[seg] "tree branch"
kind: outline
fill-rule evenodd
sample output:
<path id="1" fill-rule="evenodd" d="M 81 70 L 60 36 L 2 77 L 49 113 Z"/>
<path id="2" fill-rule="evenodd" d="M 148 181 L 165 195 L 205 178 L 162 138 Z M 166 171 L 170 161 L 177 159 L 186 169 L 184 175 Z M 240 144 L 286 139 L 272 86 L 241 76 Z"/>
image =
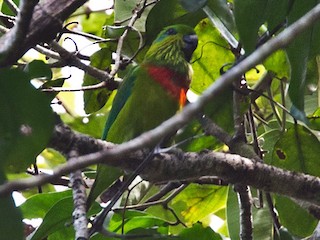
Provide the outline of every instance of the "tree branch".
<path id="1" fill-rule="evenodd" d="M 69 66 L 74 66 L 79 68 L 86 72 L 88 74 L 92 76 L 101 81 L 101 83 L 97 84 L 94 89 L 100 88 L 108 86 L 110 90 L 116 89 L 118 86 L 117 82 L 116 82 L 112 80 L 111 82 L 111 75 L 107 72 L 93 67 L 85 64 L 74 54 L 68 51 L 61 46 L 57 43 L 57 42 L 53 41 L 50 44 L 51 48 L 57 52 L 58 52 L 61 57 L 62 60 L 66 62 Z"/>
<path id="2" fill-rule="evenodd" d="M 9 31 L 2 37 L 0 39 L 0 66 L 7 61 L 8 56 L 13 55 L 20 51 L 21 47 L 21 43 L 26 36 L 29 30 L 30 23 L 32 18 L 33 11 L 35 6 L 39 0 L 21 0 L 20 3 L 20 11 L 19 9 L 17 20 L 13 28 Z"/>
<path id="3" fill-rule="evenodd" d="M 6 60 L 0 62 L 0 67 L 7 66 L 13 64 L 20 58 L 21 58 L 26 51 L 40 43 L 49 42 L 54 39 L 56 35 L 62 28 L 63 21 L 65 21 L 73 12 L 88 0 L 46 0 L 41 2 L 35 6 L 30 24 L 31 28 L 29 28 L 28 32 L 25 38 L 21 39 L 19 43 L 19 49 L 12 54 L 7 55 Z M 12 36 L 5 34 L 7 35 L 2 36 L 0 42 L 7 41 L 12 42 Z"/>
<path id="4" fill-rule="evenodd" d="M 232 184 L 240 184 L 249 185 L 259 189 L 284 195 L 320 206 L 320 179 L 309 175 L 287 171 L 242 157 L 238 155 L 207 151 L 199 153 L 185 153 L 179 150 L 176 150 L 171 153 L 165 153 L 159 154 L 149 162 L 148 166 L 142 171 L 141 176 L 147 180 L 154 182 L 160 182 L 177 181 L 186 179 L 197 178 L 204 176 L 216 176 Z M 81 152 L 80 154 L 86 154 L 75 159 L 71 158 L 68 162 L 54 169 L 52 175 L 40 175 L 28 178 L 8 182 L 0 186 L 0 197 L 9 194 L 15 190 L 23 190 L 49 182 L 73 171 L 87 167 L 93 164 L 103 163 L 130 171 L 134 171 L 139 164 L 145 159 L 147 153 L 144 151 L 128 152 L 120 145 L 116 145 L 89 137 L 84 135 L 75 133 L 63 125 L 58 125 L 55 130 L 55 134 L 50 146 L 61 152 L 68 152 L 72 147 L 72 141 L 78 145 Z"/>

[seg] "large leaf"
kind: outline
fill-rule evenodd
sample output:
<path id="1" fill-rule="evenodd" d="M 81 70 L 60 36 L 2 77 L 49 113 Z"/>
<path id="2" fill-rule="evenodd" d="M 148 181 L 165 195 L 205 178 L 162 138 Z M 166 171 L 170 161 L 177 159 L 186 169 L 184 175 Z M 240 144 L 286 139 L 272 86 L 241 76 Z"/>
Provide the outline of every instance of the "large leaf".
<path id="1" fill-rule="evenodd" d="M 216 79 L 220 77 L 223 66 L 233 63 L 235 59 L 229 48 L 228 43 L 222 38 L 217 29 L 216 30 L 206 18 L 198 24 L 195 29 L 199 39 L 199 45 L 193 56 L 193 62 L 192 66 L 194 70 L 194 73 L 191 84 L 191 90 L 196 93 L 200 94 L 216 81 Z M 233 127 L 232 89 L 230 88 L 216 98 L 214 102 L 207 104 L 204 110 L 205 114 L 216 122 L 220 126 L 229 132 L 232 131 Z"/>
<path id="2" fill-rule="evenodd" d="M 265 21 L 265 12 L 267 5 L 268 1 L 262 0 L 248 0 L 244 1 L 238 0 L 234 0 L 234 12 L 235 20 L 238 30 L 241 42 L 245 50 L 246 54 L 250 54 L 256 47 L 258 39 L 258 31 L 260 27 Z"/>
<path id="3" fill-rule="evenodd" d="M 151 42 L 162 29 L 167 26 L 175 24 L 185 24 L 193 27 L 202 19 L 206 16 L 201 9 L 195 12 L 190 13 L 183 8 L 179 2 L 179 0 L 161 0 L 153 7 L 148 16 L 146 23 L 146 34 L 147 34 L 146 38 L 147 44 L 150 44 Z M 161 21 L 158 20 L 161 19 Z"/>
<path id="4" fill-rule="evenodd" d="M 149 214 L 145 212 L 131 210 L 127 210 L 125 213 L 121 212 L 115 213 L 110 221 L 109 230 L 113 232 L 120 233 L 122 232 L 128 234 L 137 234 L 138 229 L 151 230 L 151 229 L 158 230 L 153 234 L 165 233 L 163 234 L 168 234 L 168 227 L 165 221 Z"/>
<path id="5" fill-rule="evenodd" d="M 15 15 L 12 11 L 8 5 L 9 4 L 1 4 L 1 11 L 3 14 L 14 15 Z M 13 2 L 17 5 L 15 6 L 19 6 L 20 0 L 13 0 Z"/>
<path id="6" fill-rule="evenodd" d="M 173 208 L 177 204 L 183 203 L 185 205 L 185 209 L 180 213 L 187 225 L 191 225 L 201 220 L 210 214 L 216 212 L 225 207 L 226 201 L 227 188 L 225 187 L 212 186 L 192 184 L 190 185 L 175 198 L 173 199 L 172 204 Z"/>
<path id="7" fill-rule="evenodd" d="M 106 88 L 102 88 L 104 89 L 99 89 L 95 90 L 87 91 L 84 92 L 84 108 L 86 112 L 87 113 L 91 113 L 100 110 L 104 105 L 107 101 L 109 97 L 112 92 Z M 106 70 L 111 64 L 111 57 L 112 53 L 109 48 L 104 48 L 102 49 L 101 49 L 95 53 L 90 57 L 91 62 L 90 64 L 95 67 L 99 69 Z M 100 81 L 93 77 L 88 74 L 85 74 L 83 84 L 83 86 L 87 86 L 96 84 L 100 82 Z"/>
<path id="8" fill-rule="evenodd" d="M 273 226 L 272 221 L 268 207 L 265 204 L 263 208 L 255 208 L 252 205 L 253 223 L 253 239 L 265 240 L 272 239 L 272 232 Z M 227 222 L 229 234 L 230 238 L 235 240 L 240 239 L 239 235 L 240 231 L 240 215 L 238 198 L 236 192 L 229 186 L 227 205 L 226 211 L 227 217 Z"/>
<path id="9" fill-rule="evenodd" d="M 205 6 L 207 4 L 207 0 L 180 0 L 181 5 L 188 11 L 193 12 L 198 10 Z"/>
<path id="10" fill-rule="evenodd" d="M 203 227 L 201 224 L 197 223 L 198 224 L 194 224 L 191 228 L 184 229 L 179 235 L 178 240 L 188 240 L 192 239 L 211 240 L 222 240 L 222 237 L 218 234 L 213 231 L 210 227 Z"/>
<path id="11" fill-rule="evenodd" d="M 284 22 L 288 13 L 290 9 L 290 4 L 291 0 L 269 0 L 267 1 L 266 12 L 266 21 L 268 24 L 268 29 L 269 31 L 273 31 L 278 25 Z"/>
<path id="12" fill-rule="evenodd" d="M 232 53 L 229 49 L 228 43 L 223 39 L 217 30 L 211 24 L 208 19 L 204 19 L 196 26 L 195 30 L 198 37 L 198 46 L 193 55 L 192 63 L 192 67 L 194 71 L 194 74 L 192 79 L 191 88 L 195 93 L 201 93 L 211 85 L 221 75 L 220 70 L 224 65 L 232 63 L 235 59 Z"/>
<path id="13" fill-rule="evenodd" d="M 4 240 L 11 239 L 20 240 L 24 239 L 22 219 L 22 215 L 20 209 L 16 208 L 15 204 L 11 195 L 7 196 L 4 196 L 0 197 L 0 210 L 1 216 L 0 233 L 0 240 Z M 4 184 L 5 178 L 4 173 L 0 170 L 0 184 Z"/>
<path id="14" fill-rule="evenodd" d="M 137 8 L 138 5 L 142 1 L 138 0 L 133 0 L 129 1 L 123 0 L 116 0 L 114 4 L 114 13 L 115 21 L 123 22 L 123 24 L 127 24 L 127 22 L 132 16 L 133 10 Z M 149 12 L 152 8 L 150 6 L 146 8 L 145 9 L 140 17 L 135 23 L 134 26 L 136 28 L 140 31 L 144 32 L 145 30 L 145 25 L 146 17 L 148 16 Z M 127 20 L 127 21 L 123 21 L 126 20 Z"/>
<path id="15" fill-rule="evenodd" d="M 46 214 L 43 219 L 43 221 L 41 225 L 36 229 L 36 231 L 32 237 L 31 240 L 40 240 L 46 237 L 52 233 L 57 231 L 63 228 L 66 228 L 66 224 L 69 222 L 69 226 L 70 230 L 74 231 L 72 225 L 71 226 L 72 219 L 73 203 L 72 196 L 68 197 L 63 198 L 54 204 Z"/>
<path id="16" fill-rule="evenodd" d="M 25 66 L 24 71 L 27 72 L 30 78 L 30 79 L 39 78 L 43 78 L 47 80 L 50 80 L 52 77 L 52 72 L 50 68 L 47 64 L 40 60 L 33 60 L 33 61 L 29 63 Z"/>
<path id="17" fill-rule="evenodd" d="M 279 215 L 280 220 L 281 224 L 289 230 L 293 234 L 300 237 L 306 237 L 311 235 L 318 223 L 318 220 L 307 212 L 307 210 L 303 209 L 299 205 L 288 198 L 283 196 L 276 196 L 276 208 Z"/>
<path id="18" fill-rule="evenodd" d="M 309 121 L 311 125 L 310 127 L 315 130 L 320 131 L 320 108 L 317 108 L 312 114 L 308 116 Z"/>
<path id="19" fill-rule="evenodd" d="M 91 136 L 97 138 L 101 138 L 102 133 L 105 126 L 106 120 L 108 116 L 107 114 L 101 113 L 99 112 L 88 115 L 90 116 L 85 117 L 81 117 L 71 118 L 67 115 L 65 115 L 62 117 L 65 123 L 66 123 L 74 130 Z M 102 109 L 105 110 L 105 107 Z M 110 108 L 109 106 L 108 111 Z"/>
<path id="20" fill-rule="evenodd" d="M 1 197 L 0 200 L 0 206 L 1 218 L 2 220 L 0 226 L 0 230 L 1 234 L 0 239 L 3 240 L 11 239 L 20 240 L 24 239 L 23 232 L 22 218 L 21 213 L 17 207 L 16 209 L 12 196 L 7 196 L 5 197 Z"/>
<path id="21" fill-rule="evenodd" d="M 56 203 L 59 200 L 66 197 L 71 197 L 72 195 L 71 191 L 65 191 L 61 192 L 43 193 L 34 195 L 26 200 L 20 207 L 21 210 L 23 214 L 24 218 L 32 219 L 33 218 L 43 218 L 46 214 Z"/>
<path id="22" fill-rule="evenodd" d="M 280 50 L 275 52 L 266 59 L 263 64 L 266 69 L 275 73 L 277 77 L 281 79 L 281 78 L 285 77 L 288 78 L 289 76 L 290 68 L 285 52 L 282 50 Z"/>
<path id="23" fill-rule="evenodd" d="M 81 18 L 81 25 L 83 29 L 82 29 L 84 32 L 92 34 L 97 36 L 101 36 L 102 31 L 104 24 L 105 26 L 106 21 L 111 24 L 113 21 L 113 15 L 108 15 L 104 12 L 95 12 L 97 13 L 92 13 L 89 15 L 83 15 Z"/>
<path id="24" fill-rule="evenodd" d="M 314 44 L 319 42 L 320 38 L 319 29 L 319 25 L 315 25 L 307 30 L 302 34 L 296 37 L 286 50 L 290 62 L 291 70 L 290 83 L 288 92 L 293 105 L 292 104 L 291 112 L 295 118 L 302 121 L 307 122 L 304 111 L 304 93 L 306 84 L 306 80 L 307 66 L 309 58 L 315 55 L 319 50 L 319 46 L 312 48 Z M 318 1 L 308 1 L 304 2 L 300 1 L 294 1 L 292 8 L 288 17 L 288 23 L 291 24 L 302 16 L 316 5 Z"/>
<path id="25" fill-rule="evenodd" d="M 104 187 L 109 185 L 109 186 L 117 180 L 122 173 L 122 171 L 117 168 L 106 166 L 108 165 L 104 165 L 104 171 L 101 171 L 98 173 L 102 175 L 98 178 L 99 180 L 99 182 L 95 181 L 94 186 L 91 190 L 87 200 L 87 206 L 90 207 L 99 195 L 104 191 L 106 187 Z M 101 183 L 103 180 L 103 184 Z"/>
<path id="26" fill-rule="evenodd" d="M 137 52 L 142 43 L 143 39 L 140 38 L 143 37 L 143 34 L 132 29 L 129 29 L 121 50 L 121 54 L 126 57 L 129 58 L 133 57 Z M 106 26 L 104 29 L 103 34 L 104 38 L 111 39 L 119 39 L 124 32 L 127 28 L 126 26 Z M 145 51 L 140 50 L 138 54 L 139 55 L 136 55 L 134 60 L 138 62 L 142 62 Z M 116 51 L 117 49 L 117 42 L 112 41 L 105 44 L 111 49 L 109 50 Z"/>
<path id="27" fill-rule="evenodd" d="M 273 153 L 273 157 L 271 163 L 272 164 L 278 167 L 294 171 L 297 171 L 306 173 L 311 174 L 316 176 L 320 176 L 320 164 L 319 160 L 320 150 L 320 143 L 317 138 L 310 130 L 303 126 L 299 125 L 294 125 L 285 132 L 276 143 L 274 147 Z"/>
<path id="28" fill-rule="evenodd" d="M 18 171 L 23 171 L 35 161 L 35 157 L 45 148 L 51 136 L 53 125 L 53 114 L 50 105 L 50 99 L 42 93 L 33 88 L 29 81 L 28 75 L 16 69 L 8 70 L 3 68 L 0 72 L 0 88 L 3 90 L 0 96 L 0 117 L 1 121 L 0 128 L 0 167 L 9 166 L 11 170 Z"/>
<path id="29" fill-rule="evenodd" d="M 261 145 L 263 151 L 265 151 L 263 159 L 267 164 L 270 164 L 272 162 L 272 158 L 274 146 L 277 141 L 279 140 L 281 133 L 281 131 L 277 129 L 273 129 L 271 130 L 266 132 L 260 136 L 259 137 L 260 140 L 263 140 L 260 142 L 263 142 L 262 147 Z"/>

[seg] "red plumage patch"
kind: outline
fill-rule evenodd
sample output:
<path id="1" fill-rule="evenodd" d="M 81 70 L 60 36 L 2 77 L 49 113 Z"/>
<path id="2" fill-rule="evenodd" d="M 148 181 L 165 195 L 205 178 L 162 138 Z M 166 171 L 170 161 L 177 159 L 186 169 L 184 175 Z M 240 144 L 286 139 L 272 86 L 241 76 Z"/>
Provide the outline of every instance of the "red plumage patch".
<path id="1" fill-rule="evenodd" d="M 150 76 L 157 82 L 167 91 L 178 101 L 180 106 L 184 106 L 186 102 L 186 94 L 189 87 L 190 81 L 186 75 L 182 75 L 172 70 L 165 67 L 153 66 L 148 65 L 150 66 L 147 66 L 147 70 Z"/>

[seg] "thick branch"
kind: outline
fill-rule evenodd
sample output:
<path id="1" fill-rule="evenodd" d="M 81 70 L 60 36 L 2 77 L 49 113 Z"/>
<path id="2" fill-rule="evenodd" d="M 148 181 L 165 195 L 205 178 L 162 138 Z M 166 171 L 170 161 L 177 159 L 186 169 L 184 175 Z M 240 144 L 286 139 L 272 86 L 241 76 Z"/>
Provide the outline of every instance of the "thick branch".
<path id="1" fill-rule="evenodd" d="M 26 51 L 35 46 L 39 43 L 48 42 L 54 39 L 56 35 L 62 28 L 63 21 L 67 19 L 73 12 L 88 0 L 45 0 L 38 4 L 34 9 L 31 21 L 29 30 L 27 36 L 20 42 L 20 46 L 19 51 L 15 51 L 14 54 L 8 55 L 5 62 L 1 62 L 0 66 L 7 66 L 12 64 L 16 62 Z M 1 39 L 1 41 L 12 41 L 11 36 L 4 35 Z"/>
<path id="2" fill-rule="evenodd" d="M 20 3 L 20 9 L 18 13 L 18 17 L 16 22 L 13 28 L 3 36 L 0 40 L 0 65 L 7 61 L 8 56 L 13 55 L 18 53 L 21 47 L 21 43 L 26 36 L 28 32 L 30 23 L 35 5 L 37 4 L 39 0 L 22 0 Z"/>
<path id="3" fill-rule="evenodd" d="M 143 171 L 141 175 L 149 181 L 158 182 L 176 181 L 193 178 L 198 178 L 204 176 L 217 176 L 230 183 L 235 184 L 235 183 L 249 185 L 259 189 L 284 195 L 309 202 L 313 204 L 320 205 L 320 179 L 309 175 L 292 172 L 284 170 L 245 158 L 238 155 L 214 152 L 209 151 L 200 153 L 187 153 L 177 150 L 171 153 L 164 153 L 156 155 L 154 158 Z M 99 162 L 132 171 L 144 160 L 147 153 L 143 151 L 129 152 L 123 151 L 122 147 L 79 134 L 74 133 L 68 128 L 62 125 L 56 127 L 54 138 L 50 146 L 61 152 L 68 152 L 72 147 L 72 143 L 76 143 L 80 147 L 82 154 L 88 154 L 71 160 L 53 170 L 53 175 L 39 175 L 26 179 L 22 179 L 8 182 L 0 186 L 0 195 L 3 196 L 10 193 L 15 190 L 22 190 L 44 184 L 63 175 Z"/>

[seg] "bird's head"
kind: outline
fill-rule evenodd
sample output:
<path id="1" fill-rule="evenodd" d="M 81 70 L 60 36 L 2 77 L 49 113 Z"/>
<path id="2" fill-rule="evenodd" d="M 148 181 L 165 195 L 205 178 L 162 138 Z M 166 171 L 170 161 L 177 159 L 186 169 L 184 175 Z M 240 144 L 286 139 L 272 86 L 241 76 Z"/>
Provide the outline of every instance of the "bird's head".
<path id="1" fill-rule="evenodd" d="M 191 27 L 184 25 L 173 25 L 173 26 L 166 27 L 163 31 L 162 30 L 152 44 L 145 57 L 145 62 L 150 62 L 154 64 L 172 66 L 187 65 L 191 58 L 193 53 L 196 48 L 198 43 L 198 39 L 194 31 Z"/>

